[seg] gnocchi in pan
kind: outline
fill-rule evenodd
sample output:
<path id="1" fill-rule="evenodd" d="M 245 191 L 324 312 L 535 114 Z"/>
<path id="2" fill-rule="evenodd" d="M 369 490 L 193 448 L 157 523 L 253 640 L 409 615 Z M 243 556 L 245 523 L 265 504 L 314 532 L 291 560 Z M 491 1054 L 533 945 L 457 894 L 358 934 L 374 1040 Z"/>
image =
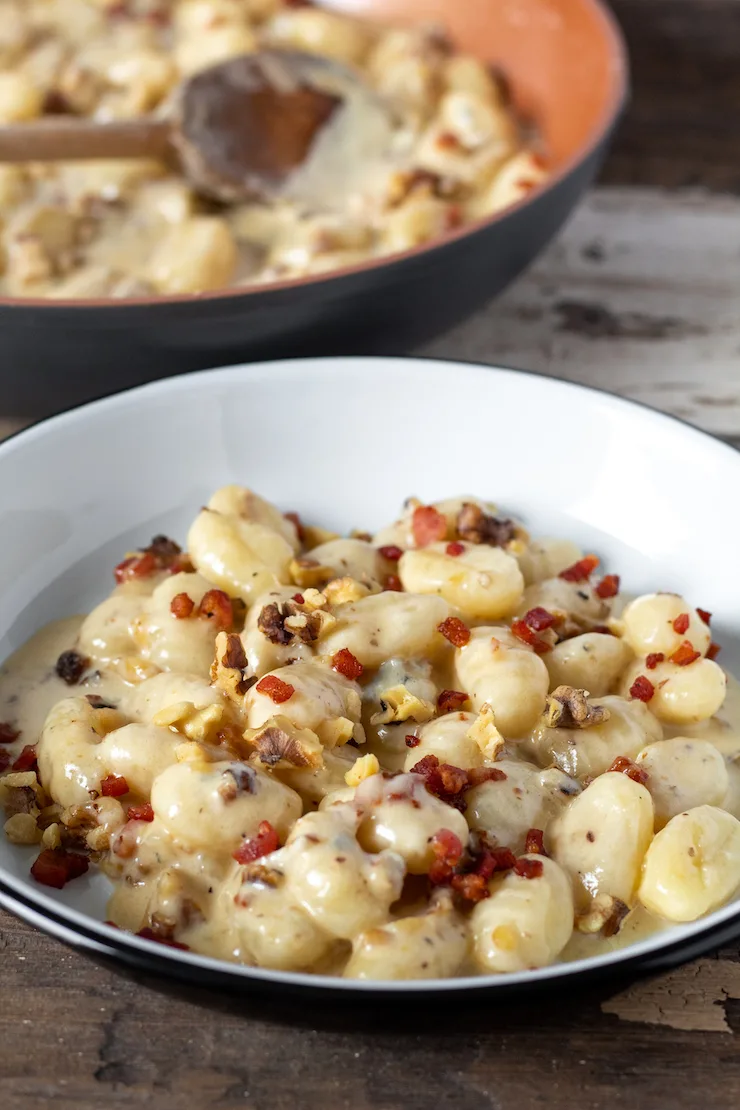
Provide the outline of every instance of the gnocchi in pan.
<path id="1" fill-rule="evenodd" d="M 149 159 L 0 166 L 0 292 L 8 296 L 61 299 L 120 298 L 193 294 L 324 273 L 416 247 L 467 222 L 491 215 L 521 199 L 547 176 L 544 160 L 517 122 L 500 77 L 484 62 L 456 52 L 439 27 L 389 28 L 291 0 L 0 0 L 0 126 L 48 117 L 87 117 L 104 122 L 166 112 L 179 83 L 208 66 L 264 48 L 295 49 L 329 57 L 359 72 L 388 108 L 390 138 L 387 151 L 372 156 L 345 149 L 347 135 L 323 178 L 313 162 L 306 166 L 316 185 L 300 204 L 281 197 L 274 203 L 239 203 L 226 208 L 202 199 L 168 165 Z M 338 165 L 353 173 L 338 191 L 334 177 Z M 490 598 L 494 614 L 501 603 Z"/>
<path id="2" fill-rule="evenodd" d="M 710 614 L 672 592 L 623 599 L 618 576 L 567 542 L 532 538 L 521 523 L 471 495 L 428 504 L 409 498 L 398 520 L 377 532 L 340 537 L 274 506 L 249 489 L 233 485 L 218 490 L 194 520 L 185 551 L 164 535 L 125 556 L 114 570 L 115 588 L 84 620 L 62 621 L 41 632 L 0 671 L 0 794 L 7 838 L 28 851 L 33 881 L 59 889 L 96 867 L 112 882 L 109 922 L 149 940 L 256 967 L 325 973 L 357 980 L 430 978 L 518 972 L 603 951 L 669 924 L 694 921 L 740 892 L 740 718 L 736 688 L 718 664 Z"/>

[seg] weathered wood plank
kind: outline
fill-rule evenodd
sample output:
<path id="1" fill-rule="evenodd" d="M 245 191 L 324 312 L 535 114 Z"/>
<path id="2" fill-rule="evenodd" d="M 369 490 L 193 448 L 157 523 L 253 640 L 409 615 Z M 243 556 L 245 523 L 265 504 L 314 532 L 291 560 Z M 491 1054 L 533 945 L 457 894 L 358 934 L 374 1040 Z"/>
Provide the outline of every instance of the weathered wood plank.
<path id="1" fill-rule="evenodd" d="M 634 1000 L 626 1022 L 601 1010 L 597 992 L 494 1006 L 449 1004 L 416 1016 L 392 1011 L 363 1024 L 361 1008 L 353 1015 L 316 1010 L 312 1004 L 281 1006 L 189 992 L 157 982 L 142 984 L 65 949 L 0 912 L 0 980 L 4 994 L 0 1015 L 0 1104 L 6 1110 L 109 1110 L 148 1106 L 163 1110 L 200 1110 L 205 1107 L 286 1110 L 307 1106 L 361 1110 L 482 1110 L 605 1108 L 612 1110 L 696 1110 L 698 1091 L 714 1110 L 730 1110 L 740 1098 L 740 1041 L 726 1033 L 645 1026 Z M 697 1001 L 697 973 L 688 969 L 668 977 L 665 998 L 652 983 L 652 1004 L 659 1016 L 680 1010 L 682 991 L 693 998 L 694 1024 L 704 1022 L 720 977 L 732 956 L 725 954 L 724 961 L 701 961 L 699 972 L 713 981 L 703 1005 Z M 729 1001 L 724 1008 L 729 1028 L 740 1029 L 740 1006 Z M 625 1001 L 615 1003 L 616 1012 L 625 1012 Z"/>
<path id="2" fill-rule="evenodd" d="M 506 294 L 466 323 L 426 347 L 423 353 L 517 366 L 604 388 L 682 417 L 706 429 L 727 436 L 740 435 L 740 251 L 737 244 L 737 228 L 740 224 L 740 199 L 663 191 L 601 188 L 591 194 L 559 239 Z"/>
<path id="3" fill-rule="evenodd" d="M 631 57 L 633 96 L 602 179 L 611 184 L 646 184 L 679 187 L 703 185 L 718 190 L 740 192 L 740 162 L 737 155 L 740 147 L 740 68 L 737 63 L 737 48 L 740 41 L 740 4 L 735 0 L 611 0 L 613 9 L 626 34 Z"/>

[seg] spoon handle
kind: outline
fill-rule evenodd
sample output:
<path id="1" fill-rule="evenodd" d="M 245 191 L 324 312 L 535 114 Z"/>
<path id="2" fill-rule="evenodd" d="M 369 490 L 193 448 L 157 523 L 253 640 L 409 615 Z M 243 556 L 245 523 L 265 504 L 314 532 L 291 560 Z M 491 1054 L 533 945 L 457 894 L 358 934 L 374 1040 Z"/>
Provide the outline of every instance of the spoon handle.
<path id="1" fill-rule="evenodd" d="M 64 119 L 44 120 L 0 127 L 0 163 L 49 162 L 64 160 L 109 159 L 148 157 L 161 158 L 169 152 L 173 126 L 169 120 L 149 117 L 137 120 L 102 123 L 80 119 Z"/>

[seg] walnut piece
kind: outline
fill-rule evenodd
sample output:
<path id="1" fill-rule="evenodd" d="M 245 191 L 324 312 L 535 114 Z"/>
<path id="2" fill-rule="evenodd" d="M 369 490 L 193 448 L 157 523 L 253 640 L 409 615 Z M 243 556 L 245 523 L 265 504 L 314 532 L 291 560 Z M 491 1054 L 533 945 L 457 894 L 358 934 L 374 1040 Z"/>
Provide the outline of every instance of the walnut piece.
<path id="1" fill-rule="evenodd" d="M 324 588 L 324 594 L 330 605 L 335 606 L 358 601 L 372 593 L 370 587 L 349 576 L 332 579 Z"/>
<path id="2" fill-rule="evenodd" d="M 259 614 L 257 624 L 258 629 L 272 644 L 286 645 L 290 643 L 293 633 L 285 627 L 285 620 L 289 614 L 285 606 L 281 606 L 276 603 L 270 603 L 262 608 Z"/>
<path id="3" fill-rule="evenodd" d="M 294 582 L 301 587 L 320 587 L 334 576 L 333 568 L 322 565 L 316 560 L 305 556 L 292 559 L 289 566 L 289 572 Z"/>
<path id="4" fill-rule="evenodd" d="M 465 502 L 458 514 L 456 524 L 457 532 L 461 539 L 474 544 L 486 544 L 491 546 L 504 547 L 513 539 L 516 533 L 516 525 L 512 520 L 487 514 L 475 503 Z"/>
<path id="5" fill-rule="evenodd" d="M 215 642 L 215 656 L 210 673 L 211 681 L 233 702 L 241 707 L 244 695 L 257 678 L 245 674 L 248 664 L 244 646 L 238 633 L 219 632 Z"/>
<path id="6" fill-rule="evenodd" d="M 496 727 L 494 713 L 490 704 L 484 702 L 476 719 L 468 730 L 466 736 L 471 739 L 477 744 L 486 760 L 495 762 L 505 745 L 504 738 Z"/>
<path id="7" fill-rule="evenodd" d="M 37 824 L 36 818 L 30 813 L 23 813 L 19 812 L 8 818 L 4 825 L 4 832 L 9 841 L 15 845 L 29 845 L 38 844 L 42 838 L 42 833 Z"/>
<path id="8" fill-rule="evenodd" d="M 258 729 L 247 730 L 244 734 L 244 739 L 256 749 L 260 762 L 269 767 L 307 767 L 318 768 L 323 766 L 323 747 L 317 735 L 312 730 L 297 728 L 286 716 L 278 715 L 268 719 L 266 723 Z"/>
<path id="9" fill-rule="evenodd" d="M 417 722 L 429 721 L 436 714 L 436 706 L 432 703 L 419 698 L 410 691 L 402 683 L 394 687 L 382 692 L 379 699 L 380 703 L 380 711 L 371 717 L 371 724 L 375 725 L 408 720 L 412 718 Z"/>
<path id="10" fill-rule="evenodd" d="M 544 721 L 547 727 L 574 729 L 586 728 L 602 724 L 609 719 L 610 713 L 606 707 L 593 705 L 588 701 L 587 692 L 565 685 L 560 685 L 547 697 Z"/>
<path id="11" fill-rule="evenodd" d="M 368 754 L 358 758 L 347 772 L 344 777 L 346 784 L 351 787 L 357 787 L 366 779 L 380 772 L 380 765 L 377 757 L 373 754 Z"/>
<path id="12" fill-rule="evenodd" d="M 576 916 L 576 928 L 580 933 L 591 934 L 601 933 L 605 937 L 610 937 L 615 935 L 619 932 L 626 917 L 630 911 L 629 906 L 622 901 L 608 894 L 599 894 L 593 900 L 588 910 L 583 914 Z"/>

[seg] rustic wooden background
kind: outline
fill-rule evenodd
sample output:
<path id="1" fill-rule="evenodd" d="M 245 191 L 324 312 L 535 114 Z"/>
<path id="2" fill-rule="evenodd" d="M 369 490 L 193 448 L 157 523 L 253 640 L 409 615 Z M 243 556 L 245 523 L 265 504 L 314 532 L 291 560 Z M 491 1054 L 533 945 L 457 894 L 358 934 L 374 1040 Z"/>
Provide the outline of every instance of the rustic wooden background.
<path id="1" fill-rule="evenodd" d="M 299 1110 L 303 1107 L 361 1110 L 524 1110 L 541 1107 L 551 1110 L 729 1110 L 740 1105 L 740 963 L 737 947 L 616 994 L 614 988 L 520 1002 L 467 1006 L 453 1000 L 422 1018 L 400 1013 L 373 1015 L 359 1032 L 344 1014 L 317 1013 L 309 1003 L 276 1011 L 261 1000 L 228 1000 L 141 981 L 99 966 L 0 912 L 0 1109 L 119 1110 L 133 1106 L 170 1110 Z M 629 39 L 634 67 L 634 100 L 598 187 L 548 254 L 496 304 L 428 348 L 428 353 L 520 365 L 613 389 L 693 421 L 740 444 L 740 0 L 613 0 Z M 3 413 L 0 434 L 18 426 L 11 413 Z"/>

